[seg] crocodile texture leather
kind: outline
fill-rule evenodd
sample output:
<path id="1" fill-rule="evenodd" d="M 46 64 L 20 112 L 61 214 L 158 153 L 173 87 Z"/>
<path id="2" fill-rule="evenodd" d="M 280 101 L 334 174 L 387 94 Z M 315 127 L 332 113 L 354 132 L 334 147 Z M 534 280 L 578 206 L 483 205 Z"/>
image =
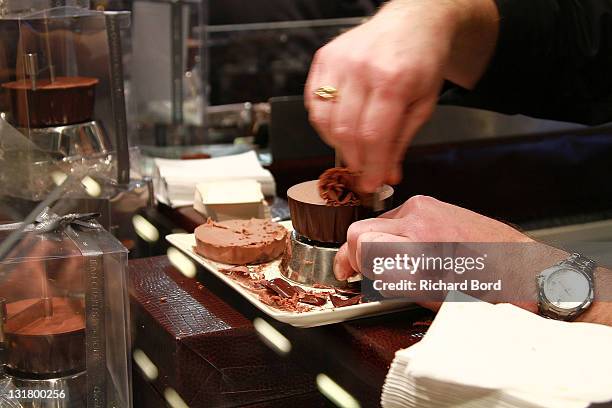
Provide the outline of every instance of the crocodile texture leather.
<path id="1" fill-rule="evenodd" d="M 197 282 L 182 275 L 171 265 L 165 256 L 131 261 L 129 265 L 130 291 L 132 306 L 134 348 L 144 351 L 157 367 L 159 375 L 151 384 L 161 395 L 168 386 L 174 388 L 190 407 L 226 407 L 268 402 L 293 397 L 304 398 L 316 391 L 312 375 L 307 373 L 293 361 L 281 358 L 260 341 L 251 322 Z M 315 395 L 315 401 L 321 399 Z"/>

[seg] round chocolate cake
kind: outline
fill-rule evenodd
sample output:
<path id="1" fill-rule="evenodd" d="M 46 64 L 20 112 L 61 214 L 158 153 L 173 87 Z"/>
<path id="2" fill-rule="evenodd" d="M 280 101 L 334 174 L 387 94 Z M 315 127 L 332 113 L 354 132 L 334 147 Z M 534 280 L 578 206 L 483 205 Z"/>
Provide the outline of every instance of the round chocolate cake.
<path id="1" fill-rule="evenodd" d="M 40 80 L 35 90 L 30 80 L 20 80 L 2 84 L 2 87 L 10 91 L 13 123 L 20 127 L 31 127 L 38 128 L 76 124 L 92 120 L 94 115 L 95 88 L 99 82 L 97 78 L 79 77 L 57 77 L 54 83 L 47 80 Z"/>
<path id="2" fill-rule="evenodd" d="M 323 173 L 319 179 L 305 182 L 292 186 L 287 192 L 289 206 L 294 229 L 301 237 L 319 243 L 339 245 L 345 242 L 348 228 L 355 221 L 380 215 L 363 203 L 371 197 L 360 197 L 353 189 L 354 177 L 344 168 L 333 168 Z M 381 198 L 385 209 L 390 208 L 392 200 L 393 188 L 385 185 L 382 190 Z"/>
<path id="3" fill-rule="evenodd" d="M 288 232 L 283 226 L 272 221 L 259 219 L 241 220 L 234 220 L 215 222 L 209 219 L 207 223 L 200 226 L 195 230 L 196 245 L 195 252 L 208 259 L 227 264 L 240 265 L 264 263 L 275 259 L 283 253 L 286 247 Z"/>
<path id="4" fill-rule="evenodd" d="M 6 304 L 8 319 L 4 327 L 8 348 L 6 359 L 7 368 L 16 373 L 45 374 L 52 374 L 81 371 L 85 369 L 85 330 L 86 324 L 84 299 L 53 297 L 51 301 L 53 314 L 47 317 L 25 310 L 29 308 L 36 309 L 40 299 L 26 299 Z M 29 321 L 25 318 L 30 315 Z"/>

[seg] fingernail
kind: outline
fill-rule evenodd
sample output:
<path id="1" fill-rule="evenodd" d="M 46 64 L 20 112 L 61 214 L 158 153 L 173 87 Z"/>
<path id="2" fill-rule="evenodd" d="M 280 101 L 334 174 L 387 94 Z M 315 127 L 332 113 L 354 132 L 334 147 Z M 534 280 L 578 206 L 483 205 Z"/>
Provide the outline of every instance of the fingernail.
<path id="1" fill-rule="evenodd" d="M 400 183 L 402 179 L 402 171 L 397 169 L 392 171 L 388 181 L 390 185 L 396 185 Z"/>

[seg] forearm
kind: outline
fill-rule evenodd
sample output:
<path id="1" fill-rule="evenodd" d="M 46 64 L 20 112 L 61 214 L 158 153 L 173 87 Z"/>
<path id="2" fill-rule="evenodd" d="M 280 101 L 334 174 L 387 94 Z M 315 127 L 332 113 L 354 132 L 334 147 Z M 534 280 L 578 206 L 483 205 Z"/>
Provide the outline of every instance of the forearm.
<path id="1" fill-rule="evenodd" d="M 457 22 L 453 36 L 452 51 L 446 68 L 445 79 L 466 89 L 472 89 L 484 74 L 493 56 L 496 46 L 499 29 L 499 13 L 493 0 L 451 0 L 450 2 L 455 11 Z"/>
<path id="2" fill-rule="evenodd" d="M 494 53 L 497 40 L 499 25 L 499 15 L 494 0 L 391 0 L 379 11 L 379 17 L 383 17 L 389 13 L 406 13 L 406 19 L 416 15 L 421 19 L 427 19 L 438 25 L 439 37 L 432 46 L 432 52 L 441 52 L 446 54 L 444 70 L 445 79 L 465 88 L 472 88 L 483 75 Z"/>
<path id="3" fill-rule="evenodd" d="M 537 289 L 537 276 L 543 271 L 558 263 L 567 259 L 571 254 L 563 250 L 534 241 L 526 246 L 518 246 L 516 253 L 504 252 L 500 259 L 496 259 L 493 275 L 502 279 L 504 289 L 500 292 L 491 291 L 483 294 L 467 292 L 467 294 L 491 303 L 510 303 L 534 313 L 538 313 Z M 576 321 L 602 324 L 612 326 L 612 270 L 601 267 L 597 267 L 594 273 L 594 300 L 592 305 L 576 319 Z"/>

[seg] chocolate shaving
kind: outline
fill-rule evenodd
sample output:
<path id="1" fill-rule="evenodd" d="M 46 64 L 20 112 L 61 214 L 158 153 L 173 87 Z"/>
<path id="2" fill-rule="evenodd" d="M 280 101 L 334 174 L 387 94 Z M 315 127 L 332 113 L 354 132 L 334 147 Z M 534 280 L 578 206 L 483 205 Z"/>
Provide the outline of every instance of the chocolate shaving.
<path id="1" fill-rule="evenodd" d="M 316 306 L 322 306 L 327 302 L 326 295 L 317 294 L 305 291 L 304 289 L 298 286 L 293 286 L 281 278 L 276 278 L 269 280 L 261 280 L 260 282 L 268 289 L 283 299 L 294 299 L 298 302 L 304 303 Z M 278 301 L 272 301 L 278 304 Z"/>
<path id="2" fill-rule="evenodd" d="M 318 296 L 314 294 L 304 293 L 306 294 L 302 294 L 298 297 L 298 301 L 316 306 L 322 306 L 327 303 L 326 299 L 320 296 Z"/>
<path id="3" fill-rule="evenodd" d="M 225 274 L 244 287 L 255 292 L 259 292 L 266 288 L 259 282 L 263 277 L 263 273 L 259 272 L 251 272 L 247 266 L 236 266 L 234 267 L 219 269 L 220 272 Z"/>
<path id="4" fill-rule="evenodd" d="M 305 306 L 302 306 L 297 303 L 297 297 L 289 298 L 285 298 L 265 292 L 259 294 L 259 298 L 264 304 L 283 310 L 293 312 L 303 312 L 309 310 L 309 308 Z"/>
<path id="5" fill-rule="evenodd" d="M 355 305 L 360 303 L 362 298 L 363 298 L 363 295 L 356 296 L 350 297 L 347 299 L 343 299 L 342 297 L 334 295 L 330 295 L 330 299 L 332 303 L 335 307 L 343 307 Z"/>
<path id="6" fill-rule="evenodd" d="M 218 270 L 221 272 L 227 274 L 234 274 L 249 275 L 250 271 L 248 267 L 243 265 L 239 265 L 241 266 L 236 266 L 228 268 L 220 269 Z"/>
<path id="7" fill-rule="evenodd" d="M 282 297 L 287 298 L 291 298 L 298 295 L 294 288 L 288 283 L 284 280 L 280 278 L 275 278 L 270 280 L 261 280 L 260 282 L 269 289 L 273 291 Z"/>
<path id="8" fill-rule="evenodd" d="M 206 224 L 214 227 L 231 231 L 237 234 L 246 235 L 245 230 L 238 230 L 230 228 L 229 227 L 214 221 L 211 217 L 207 218 Z"/>
<path id="9" fill-rule="evenodd" d="M 361 293 L 359 290 L 351 288 L 334 288 L 336 294 L 343 296 L 351 297 L 360 295 Z"/>
<path id="10" fill-rule="evenodd" d="M 267 305 L 281 310 L 293 312 L 301 312 L 308 311 L 310 306 L 320 307 L 326 304 L 328 297 L 335 307 L 344 307 L 361 303 L 363 295 L 352 288 L 335 288 L 329 285 L 317 284 L 313 287 L 325 289 L 334 289 L 335 295 L 328 292 L 322 293 L 306 290 L 299 286 L 293 285 L 281 278 L 265 279 L 261 267 L 250 268 L 244 265 L 220 269 L 218 270 L 227 275 L 245 287 L 259 296 L 260 301 Z"/>
<path id="11" fill-rule="evenodd" d="M 229 229 L 228 227 L 223 225 L 216 222 L 211 218 L 207 218 L 206 224 L 209 225 L 213 226 L 217 228 L 225 229 Z"/>
<path id="12" fill-rule="evenodd" d="M 320 195 L 326 202 L 327 206 L 359 206 L 361 202 L 358 194 L 354 192 L 355 176 L 348 169 L 337 167 L 325 171 L 319 178 L 318 185 Z"/>

